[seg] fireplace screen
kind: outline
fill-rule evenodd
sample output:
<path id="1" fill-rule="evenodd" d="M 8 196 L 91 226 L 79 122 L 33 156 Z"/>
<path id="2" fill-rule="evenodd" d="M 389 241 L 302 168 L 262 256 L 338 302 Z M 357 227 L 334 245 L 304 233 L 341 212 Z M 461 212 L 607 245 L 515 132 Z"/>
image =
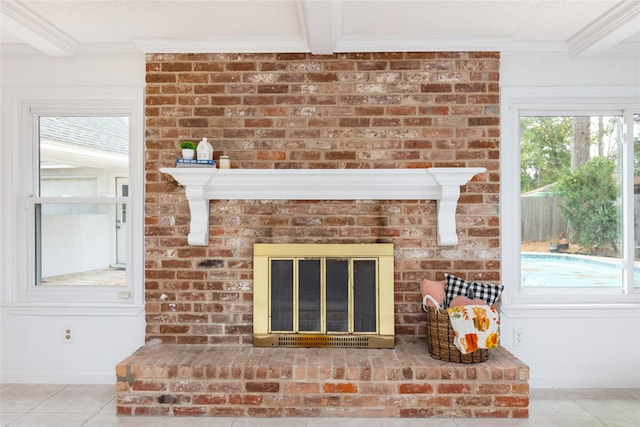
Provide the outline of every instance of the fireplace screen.
<path id="1" fill-rule="evenodd" d="M 323 245 L 293 244 L 289 245 L 271 244 L 255 244 L 254 249 L 254 345 L 259 346 L 336 347 L 364 347 L 387 348 L 393 347 L 393 246 L 389 244 Z"/>

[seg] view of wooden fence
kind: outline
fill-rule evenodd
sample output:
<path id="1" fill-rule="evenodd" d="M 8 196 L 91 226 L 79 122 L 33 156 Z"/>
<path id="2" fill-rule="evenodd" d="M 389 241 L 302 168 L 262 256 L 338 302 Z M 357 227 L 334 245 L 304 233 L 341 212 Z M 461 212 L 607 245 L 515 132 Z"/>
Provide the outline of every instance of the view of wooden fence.
<path id="1" fill-rule="evenodd" d="M 521 197 L 521 238 L 523 242 L 530 241 L 544 241 L 566 237 L 568 232 L 567 222 L 561 213 L 560 206 L 563 202 L 563 197 Z"/>

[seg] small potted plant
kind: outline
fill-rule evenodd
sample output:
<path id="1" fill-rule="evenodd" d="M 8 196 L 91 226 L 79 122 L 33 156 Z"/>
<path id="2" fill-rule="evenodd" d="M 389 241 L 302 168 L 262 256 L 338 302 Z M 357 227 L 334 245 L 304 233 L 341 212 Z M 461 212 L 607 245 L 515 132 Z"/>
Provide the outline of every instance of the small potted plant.
<path id="1" fill-rule="evenodd" d="M 185 140 L 180 143 L 180 147 L 182 151 L 182 153 L 183 159 L 188 160 L 193 160 L 195 155 L 196 145 L 193 141 L 191 141 Z"/>

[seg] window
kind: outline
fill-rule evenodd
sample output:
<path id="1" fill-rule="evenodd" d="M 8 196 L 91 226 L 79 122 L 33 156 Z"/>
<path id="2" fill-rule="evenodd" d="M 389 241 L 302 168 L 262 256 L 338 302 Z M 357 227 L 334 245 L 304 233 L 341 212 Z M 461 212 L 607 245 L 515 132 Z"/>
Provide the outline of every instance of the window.
<path id="1" fill-rule="evenodd" d="M 640 283 L 638 215 L 638 146 L 640 139 L 640 109 L 614 89 L 610 97 L 599 99 L 583 93 L 584 99 L 569 98 L 555 90 L 537 92 L 506 90 L 503 107 L 502 178 L 502 205 L 503 280 L 513 284 L 505 299 L 507 304 L 556 303 L 572 304 L 595 303 L 626 303 L 638 301 Z M 516 234 L 505 230 L 520 230 Z"/>
<path id="2" fill-rule="evenodd" d="M 44 304 L 102 307 L 140 307 L 142 303 L 142 213 L 141 120 L 139 95 L 125 91 L 117 95 L 96 95 L 85 98 L 84 91 L 72 91 L 52 97 L 16 99 L 13 112 L 21 124 L 14 131 L 13 137 L 21 143 L 13 145 L 11 155 L 21 167 L 15 170 L 20 177 L 13 185 L 17 209 L 15 217 L 16 231 L 12 240 L 15 247 L 12 275 L 14 285 L 7 300 L 14 305 Z"/>
<path id="3" fill-rule="evenodd" d="M 125 212 L 130 199 L 125 196 L 129 170 L 129 117 L 63 117 L 38 116 L 37 151 L 39 169 L 33 198 L 35 221 L 35 285 L 126 286 L 126 217 Z"/>
<path id="4" fill-rule="evenodd" d="M 521 116 L 520 123 L 521 249 L 521 287 L 593 287 L 614 288 L 623 286 L 621 215 L 622 185 L 621 162 L 624 138 L 622 116 L 543 116 L 539 117 Z"/>

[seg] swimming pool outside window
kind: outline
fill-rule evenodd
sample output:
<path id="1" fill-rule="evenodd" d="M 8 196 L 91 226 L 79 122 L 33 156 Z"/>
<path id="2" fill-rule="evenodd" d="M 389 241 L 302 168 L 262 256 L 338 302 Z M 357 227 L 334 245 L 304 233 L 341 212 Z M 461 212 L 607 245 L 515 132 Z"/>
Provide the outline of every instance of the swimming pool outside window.
<path id="1" fill-rule="evenodd" d="M 619 262 L 614 258 L 589 256 L 574 254 L 562 254 L 523 252 L 521 256 L 521 285 L 527 287 L 558 287 L 577 288 L 587 286 L 595 288 L 603 288 L 608 289 L 621 287 L 623 277 L 623 271 Z M 633 272 L 634 279 L 633 287 L 640 287 L 640 266 L 636 265 Z"/>

